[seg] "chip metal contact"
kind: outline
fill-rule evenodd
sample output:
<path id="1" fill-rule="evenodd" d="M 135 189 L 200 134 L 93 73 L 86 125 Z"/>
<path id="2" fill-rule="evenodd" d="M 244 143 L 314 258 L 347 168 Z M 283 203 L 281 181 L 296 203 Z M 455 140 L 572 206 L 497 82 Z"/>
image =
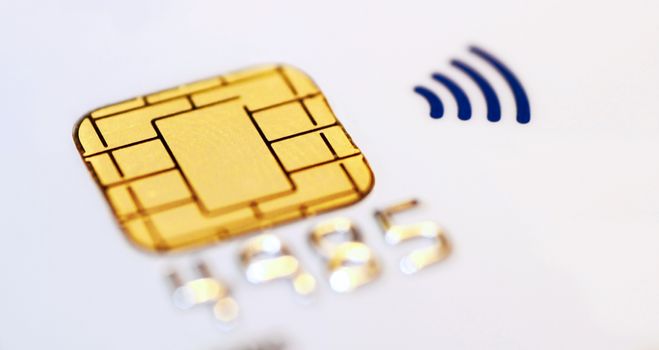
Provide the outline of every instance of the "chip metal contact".
<path id="1" fill-rule="evenodd" d="M 322 93 L 307 75 L 290 66 L 268 66 L 250 69 L 200 81 L 97 109 L 81 119 L 75 128 L 74 138 L 81 156 L 111 206 L 127 237 L 138 246 L 150 251 L 164 252 L 203 246 L 218 241 L 355 203 L 369 193 L 374 183 L 373 174 L 366 160 L 334 115 Z"/>

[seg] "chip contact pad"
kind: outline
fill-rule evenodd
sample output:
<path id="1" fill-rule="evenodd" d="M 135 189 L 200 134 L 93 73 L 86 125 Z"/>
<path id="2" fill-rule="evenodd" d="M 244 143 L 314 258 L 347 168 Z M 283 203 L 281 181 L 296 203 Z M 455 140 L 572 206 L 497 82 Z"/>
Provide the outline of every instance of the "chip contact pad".
<path id="1" fill-rule="evenodd" d="M 198 247 L 260 229 L 349 205 L 362 199 L 373 187 L 373 174 L 364 157 L 334 115 L 322 93 L 306 74 L 289 66 L 266 66 L 236 72 L 136 98 L 95 110 L 81 119 L 75 128 L 74 138 L 81 156 L 105 196 L 128 238 L 143 249 L 162 252 Z"/>

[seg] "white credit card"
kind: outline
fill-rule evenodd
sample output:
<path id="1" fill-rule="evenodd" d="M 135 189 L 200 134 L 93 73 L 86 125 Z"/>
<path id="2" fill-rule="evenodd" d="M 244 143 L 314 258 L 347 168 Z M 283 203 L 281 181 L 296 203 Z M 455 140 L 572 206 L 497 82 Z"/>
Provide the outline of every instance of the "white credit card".
<path id="1" fill-rule="evenodd" d="M 385 3 L 381 2 L 230 2 L 116 1 L 111 3 L 14 1 L 1 4 L 3 106 L 2 239 L 0 246 L 0 349 L 484 349 L 650 349 L 659 347 L 659 116 L 655 107 L 659 89 L 658 3 L 645 1 L 612 2 L 494 1 Z M 338 118 L 370 163 L 376 181 L 372 193 L 356 204 L 267 230 L 284 242 L 317 284 L 314 296 L 302 302 L 286 280 L 256 285 L 248 281 L 238 255 L 251 234 L 183 253 L 152 255 L 128 243 L 75 148 L 70 132 L 78 119 L 92 108 L 253 65 L 286 63 L 306 71 L 322 90 Z M 351 293 L 336 293 L 328 279 L 327 263 L 308 241 L 313 226 L 339 216 L 353 221 L 381 269 L 379 276 Z M 452 250 L 447 258 L 410 275 L 400 271 L 400 259 L 433 239 L 389 245 L 374 212 L 409 199 L 419 199 L 419 206 L 395 217 L 395 223 L 435 222 L 443 228 Z M 168 273 L 178 271 L 184 280 L 194 278 L 196 262 L 203 261 L 228 286 L 240 312 L 229 328 L 213 317 L 213 304 L 177 309 Z M 499 61 L 517 78 L 528 100 L 530 120 L 525 120 L 523 98 Z M 470 49 L 473 45 L 488 52 L 496 63 Z M 427 99 L 442 101 L 432 113 Z"/>

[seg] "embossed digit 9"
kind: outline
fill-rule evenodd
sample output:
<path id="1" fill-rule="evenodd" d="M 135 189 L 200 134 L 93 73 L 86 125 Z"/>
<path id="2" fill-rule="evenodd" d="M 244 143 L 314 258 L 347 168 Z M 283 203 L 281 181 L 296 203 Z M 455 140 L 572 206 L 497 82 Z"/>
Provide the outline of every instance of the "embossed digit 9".
<path id="1" fill-rule="evenodd" d="M 401 259 L 399 265 L 402 272 L 408 274 L 412 274 L 417 272 L 446 258 L 450 253 L 450 245 L 443 230 L 434 222 L 430 221 L 424 221 L 412 224 L 394 224 L 392 221 L 394 214 L 414 208 L 418 205 L 418 201 L 413 199 L 389 207 L 383 210 L 375 212 L 376 219 L 384 231 L 385 241 L 391 245 L 397 245 L 403 242 L 414 239 L 426 239 L 432 242 L 430 245 L 413 251 Z"/>

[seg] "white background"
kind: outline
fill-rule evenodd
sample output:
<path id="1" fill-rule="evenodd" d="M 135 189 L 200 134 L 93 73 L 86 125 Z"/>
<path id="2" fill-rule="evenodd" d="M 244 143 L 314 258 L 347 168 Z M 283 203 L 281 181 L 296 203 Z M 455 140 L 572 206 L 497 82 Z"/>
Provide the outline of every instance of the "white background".
<path id="1" fill-rule="evenodd" d="M 302 2 L 88 1 L 1 2 L 0 9 L 1 154 L 0 299 L 0 349 L 219 349 L 282 338 L 291 349 L 515 349 L 659 349 L 659 112 L 659 31 L 657 2 L 493 1 L 410 2 Z M 169 267 L 189 268 L 194 257 L 163 258 L 139 252 L 126 242 L 78 156 L 70 134 L 76 119 L 95 107 L 257 63 L 285 62 L 302 68 L 318 82 L 339 117 L 368 158 L 376 174 L 376 188 L 362 203 L 335 213 L 356 219 L 386 268 L 381 280 L 351 295 L 337 295 L 322 281 L 315 304 L 298 305 L 286 283 L 255 287 L 245 281 L 235 260 L 240 241 L 202 251 L 217 273 L 230 283 L 244 313 L 234 332 L 223 333 L 212 324 L 208 309 L 180 312 L 171 305 L 163 275 Z M 447 228 L 456 250 L 449 260 L 415 276 L 403 276 L 395 266 L 405 247 L 386 247 L 372 217 L 373 209 L 410 197 L 419 197 L 425 205 L 403 220 L 434 219 Z M 526 126 L 514 122 L 514 101 L 505 83 L 491 68 L 467 52 L 467 44 L 480 44 L 506 62 L 522 80 L 531 99 L 532 121 Z M 497 125 L 486 121 L 483 100 L 475 85 L 448 64 L 449 58 L 461 58 L 473 64 L 495 85 L 505 115 Z M 287 240 L 308 269 L 322 279 L 322 264 L 306 244 L 306 230 L 320 218 L 278 228 L 274 232 Z M 471 97 L 475 117 L 466 123 L 457 119 L 451 96 L 428 77 L 434 71 L 444 72 L 460 83 Z M 440 93 L 447 109 L 443 120 L 429 119 L 425 102 L 411 91 L 415 84 L 423 84 Z"/>

